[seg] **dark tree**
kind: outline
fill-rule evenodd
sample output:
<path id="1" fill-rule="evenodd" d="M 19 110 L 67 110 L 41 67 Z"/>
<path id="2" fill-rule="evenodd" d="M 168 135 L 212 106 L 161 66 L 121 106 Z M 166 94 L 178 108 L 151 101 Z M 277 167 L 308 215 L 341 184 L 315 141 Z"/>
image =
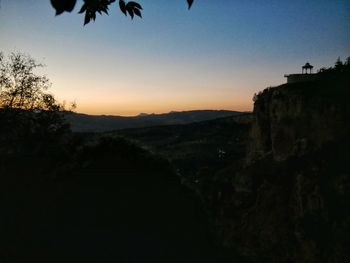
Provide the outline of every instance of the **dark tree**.
<path id="1" fill-rule="evenodd" d="M 38 110 L 60 110 L 60 105 L 56 103 L 54 96 L 45 91 L 50 87 L 50 83 L 47 77 L 36 74 L 35 70 L 43 66 L 42 64 L 38 63 L 31 57 L 21 53 L 11 53 L 7 58 L 0 52 L 0 107 L 6 109 Z"/>
<path id="2" fill-rule="evenodd" d="M 336 69 L 342 67 L 343 66 L 343 62 L 341 60 L 339 56 L 337 60 L 335 63 L 335 67 Z"/>
<path id="3" fill-rule="evenodd" d="M 31 145 L 34 141 L 36 146 L 40 141 L 46 140 L 59 141 L 61 136 L 69 131 L 69 127 L 64 119 L 63 114 L 65 110 L 64 105 L 57 102 L 53 95 L 47 92 L 51 84 L 46 76 L 37 74 L 35 71 L 44 65 L 37 62 L 29 56 L 21 53 L 12 53 L 6 57 L 0 51 L 0 155 L 2 151 L 11 152 L 25 149 L 25 145 Z M 73 109 L 76 106 L 72 105 Z"/>

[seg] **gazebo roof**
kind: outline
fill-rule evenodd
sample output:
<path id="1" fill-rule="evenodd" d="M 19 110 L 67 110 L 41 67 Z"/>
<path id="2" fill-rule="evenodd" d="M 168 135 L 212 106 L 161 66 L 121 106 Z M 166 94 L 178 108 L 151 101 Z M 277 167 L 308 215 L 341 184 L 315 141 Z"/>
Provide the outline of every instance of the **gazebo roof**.
<path id="1" fill-rule="evenodd" d="M 313 67 L 308 61 L 303 67 L 303 69 L 312 69 Z"/>

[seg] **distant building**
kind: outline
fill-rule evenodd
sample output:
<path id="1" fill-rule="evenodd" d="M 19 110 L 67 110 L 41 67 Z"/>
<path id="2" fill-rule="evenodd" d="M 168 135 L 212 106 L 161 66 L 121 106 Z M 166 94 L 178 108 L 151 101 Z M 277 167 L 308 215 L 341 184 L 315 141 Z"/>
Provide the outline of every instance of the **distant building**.
<path id="1" fill-rule="evenodd" d="M 313 81 L 317 79 L 318 75 L 313 73 L 313 69 L 314 67 L 308 62 L 303 66 L 302 67 L 302 73 L 300 74 L 291 74 L 283 76 L 287 78 L 287 83 L 291 83 L 304 82 Z"/>

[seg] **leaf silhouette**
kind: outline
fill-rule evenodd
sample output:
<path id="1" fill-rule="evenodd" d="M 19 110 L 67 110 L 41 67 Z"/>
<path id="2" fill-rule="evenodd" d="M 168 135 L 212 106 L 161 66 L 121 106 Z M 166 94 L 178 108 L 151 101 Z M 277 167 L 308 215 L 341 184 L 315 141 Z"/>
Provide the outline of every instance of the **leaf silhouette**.
<path id="1" fill-rule="evenodd" d="M 88 12 L 86 12 L 84 22 L 84 26 L 90 22 L 91 18 Z"/>
<path id="2" fill-rule="evenodd" d="M 108 7 L 101 7 L 101 10 L 100 15 L 101 13 L 102 12 L 108 15 Z"/>
<path id="3" fill-rule="evenodd" d="M 84 21 L 84 25 L 88 24 L 91 20 L 95 21 L 96 17 L 96 13 L 102 14 L 103 13 L 108 15 L 109 5 L 117 1 L 115 0 L 83 0 L 83 5 L 78 13 L 81 14 L 85 13 Z M 132 19 L 136 16 L 142 18 L 142 14 L 141 10 L 143 10 L 142 6 L 137 2 L 133 1 L 119 0 L 119 7 L 122 12 L 125 16 L 129 15 Z M 64 12 L 71 12 L 74 8 L 76 4 L 77 0 L 50 0 L 53 7 L 56 11 L 56 15 L 60 15 Z M 187 0 L 189 10 L 192 7 L 194 0 Z"/>
<path id="4" fill-rule="evenodd" d="M 134 10 L 135 15 L 136 15 L 142 18 L 142 15 L 140 10 L 136 8 Z"/>
<path id="5" fill-rule="evenodd" d="M 83 5 L 78 13 L 80 14 L 84 13 L 87 9 L 87 5 L 85 4 L 83 4 Z"/>
<path id="6" fill-rule="evenodd" d="M 188 9 L 190 9 L 194 1 L 195 0 L 187 0 L 188 5 Z"/>
<path id="7" fill-rule="evenodd" d="M 74 9 L 76 2 L 76 0 L 51 0 L 51 4 L 54 8 L 56 11 L 56 15 L 59 15 L 66 11 L 66 12 L 70 12 Z"/>
<path id="8" fill-rule="evenodd" d="M 142 18 L 142 15 L 140 10 L 142 10 L 142 6 L 139 4 L 133 1 L 131 1 L 126 4 L 126 10 L 128 14 L 129 14 L 132 19 L 133 19 L 135 15 L 136 15 Z"/>
<path id="9" fill-rule="evenodd" d="M 132 7 L 127 5 L 126 9 L 131 18 L 133 19 L 134 15 L 134 12 Z"/>
<path id="10" fill-rule="evenodd" d="M 133 1 L 131 1 L 127 3 L 134 8 L 135 10 L 135 8 L 140 9 L 142 10 L 142 6 L 140 4 Z"/>
<path id="11" fill-rule="evenodd" d="M 70 12 L 74 9 L 76 2 L 76 0 L 66 0 L 65 3 L 66 1 L 65 7 L 65 11 Z"/>
<path id="12" fill-rule="evenodd" d="M 126 5 L 124 0 L 120 0 L 119 3 L 120 10 L 126 15 L 127 15 L 126 9 Z"/>

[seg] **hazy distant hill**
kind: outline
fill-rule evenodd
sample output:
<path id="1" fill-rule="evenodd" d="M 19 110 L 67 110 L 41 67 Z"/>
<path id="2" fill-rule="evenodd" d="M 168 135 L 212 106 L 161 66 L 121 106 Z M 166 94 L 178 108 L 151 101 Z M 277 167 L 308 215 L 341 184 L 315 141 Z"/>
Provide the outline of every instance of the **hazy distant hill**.
<path id="1" fill-rule="evenodd" d="M 186 124 L 220 118 L 240 115 L 245 113 L 241 112 L 224 110 L 197 110 L 193 111 L 173 112 L 162 114 L 141 114 L 137 116 L 130 117 L 102 115 L 98 116 L 75 113 L 70 113 L 66 115 L 66 118 L 71 125 L 72 130 L 76 132 L 101 132 L 124 129 L 167 125 Z"/>

